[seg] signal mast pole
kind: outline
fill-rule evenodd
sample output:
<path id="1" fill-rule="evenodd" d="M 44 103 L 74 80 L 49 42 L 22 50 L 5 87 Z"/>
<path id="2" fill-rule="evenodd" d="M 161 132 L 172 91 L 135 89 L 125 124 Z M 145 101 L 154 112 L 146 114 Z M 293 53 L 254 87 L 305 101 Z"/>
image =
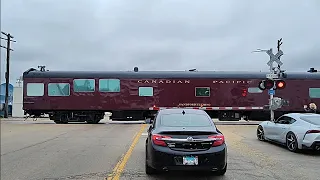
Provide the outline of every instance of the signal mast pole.
<path id="1" fill-rule="evenodd" d="M 280 60 L 280 58 L 283 54 L 284 53 L 280 50 L 280 46 L 282 45 L 282 38 L 278 40 L 277 45 L 277 49 L 278 51 L 276 55 L 275 56 L 272 52 L 272 48 L 265 52 L 270 56 L 270 60 L 267 64 L 269 65 L 270 69 L 270 74 L 268 75 L 267 76 L 268 79 L 274 80 L 279 78 L 280 76 L 281 70 L 280 66 L 283 64 Z M 274 87 L 269 90 L 270 99 L 269 97 L 269 107 L 273 106 L 272 105 L 274 97 L 275 92 Z M 275 120 L 275 116 L 274 111 L 271 107 L 270 109 L 270 120 L 273 121 Z M 277 62 L 278 63 L 278 67 L 273 67 L 273 62 Z"/>

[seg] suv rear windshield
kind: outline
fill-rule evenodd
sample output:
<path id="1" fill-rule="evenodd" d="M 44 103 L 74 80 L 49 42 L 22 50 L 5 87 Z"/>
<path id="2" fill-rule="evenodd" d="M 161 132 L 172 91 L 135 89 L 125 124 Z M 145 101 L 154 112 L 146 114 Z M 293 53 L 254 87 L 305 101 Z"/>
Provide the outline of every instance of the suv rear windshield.
<path id="1" fill-rule="evenodd" d="M 161 116 L 161 120 L 160 124 L 163 126 L 180 127 L 203 127 L 212 126 L 211 121 L 206 115 L 198 114 L 184 114 L 186 115 L 180 114 L 164 114 Z"/>
<path id="2" fill-rule="evenodd" d="M 302 116 L 299 118 L 314 125 L 320 125 L 320 116 Z"/>

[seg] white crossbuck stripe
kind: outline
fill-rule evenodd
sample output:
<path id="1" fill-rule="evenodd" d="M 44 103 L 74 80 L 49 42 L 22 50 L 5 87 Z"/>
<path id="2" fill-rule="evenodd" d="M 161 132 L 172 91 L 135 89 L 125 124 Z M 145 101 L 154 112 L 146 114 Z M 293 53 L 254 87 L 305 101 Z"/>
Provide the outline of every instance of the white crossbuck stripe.
<path id="1" fill-rule="evenodd" d="M 270 66 L 271 66 L 272 63 L 275 62 L 279 64 L 281 66 L 283 63 L 280 61 L 280 57 L 284 54 L 283 53 L 281 50 L 276 53 L 278 54 L 274 55 L 271 48 L 270 50 L 266 51 L 269 56 L 270 56 L 270 61 L 266 64 Z"/>

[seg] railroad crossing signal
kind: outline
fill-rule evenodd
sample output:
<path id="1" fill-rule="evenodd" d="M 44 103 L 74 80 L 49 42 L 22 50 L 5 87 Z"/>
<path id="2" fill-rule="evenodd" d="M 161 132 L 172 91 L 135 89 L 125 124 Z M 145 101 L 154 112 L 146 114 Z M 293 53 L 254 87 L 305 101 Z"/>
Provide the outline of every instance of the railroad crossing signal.
<path id="1" fill-rule="evenodd" d="M 21 87 L 21 83 L 23 82 L 23 77 L 21 75 L 20 78 L 16 79 L 17 81 L 18 87 Z"/>
<path id="2" fill-rule="evenodd" d="M 283 55 L 283 51 L 279 50 L 276 54 L 276 55 L 273 54 L 272 49 L 272 48 L 266 51 L 266 52 L 270 57 L 270 59 L 268 63 L 267 64 L 268 66 L 272 66 L 272 63 L 275 62 L 279 64 L 280 66 L 284 64 L 280 61 L 280 57 Z"/>
<path id="3" fill-rule="evenodd" d="M 263 91 L 267 89 L 269 90 L 273 89 L 274 90 L 281 90 L 285 88 L 286 86 L 286 82 L 283 80 L 276 80 L 266 79 L 268 80 L 263 80 L 259 82 L 258 88 Z"/>
<path id="4" fill-rule="evenodd" d="M 283 102 L 285 101 L 280 98 L 276 97 L 274 97 L 275 91 L 276 89 L 280 90 L 285 88 L 287 86 L 286 85 L 285 81 L 279 79 L 281 75 L 285 79 L 287 75 L 283 73 L 285 71 L 282 71 L 280 66 L 284 64 L 280 61 L 280 57 L 284 54 L 283 53 L 280 49 L 280 47 L 282 44 L 282 38 L 278 41 L 277 46 L 278 52 L 274 55 L 271 48 L 265 52 L 270 56 L 270 61 L 266 64 L 270 67 L 270 74 L 266 75 L 267 80 L 264 80 L 259 83 L 259 89 L 263 91 L 263 90 L 268 89 L 269 91 L 270 98 L 269 100 L 270 118 L 271 121 L 274 121 L 274 110 L 275 110 L 282 107 L 282 105 L 286 103 L 289 104 L 288 102 Z M 277 70 L 273 67 L 273 62 L 276 62 L 278 65 Z"/>

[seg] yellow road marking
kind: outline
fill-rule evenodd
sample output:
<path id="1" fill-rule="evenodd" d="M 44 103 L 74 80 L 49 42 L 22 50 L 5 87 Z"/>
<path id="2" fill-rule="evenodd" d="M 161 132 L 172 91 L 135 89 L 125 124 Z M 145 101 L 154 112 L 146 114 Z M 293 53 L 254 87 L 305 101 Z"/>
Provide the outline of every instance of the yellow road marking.
<path id="1" fill-rule="evenodd" d="M 119 161 L 114 168 L 112 174 L 109 175 L 108 178 L 105 179 L 109 180 L 119 180 L 122 173 L 129 159 L 132 154 L 134 148 L 139 141 L 140 138 L 142 133 L 143 133 L 147 124 L 143 124 L 140 129 L 138 133 L 136 134 L 130 147 L 126 153 Z"/>

